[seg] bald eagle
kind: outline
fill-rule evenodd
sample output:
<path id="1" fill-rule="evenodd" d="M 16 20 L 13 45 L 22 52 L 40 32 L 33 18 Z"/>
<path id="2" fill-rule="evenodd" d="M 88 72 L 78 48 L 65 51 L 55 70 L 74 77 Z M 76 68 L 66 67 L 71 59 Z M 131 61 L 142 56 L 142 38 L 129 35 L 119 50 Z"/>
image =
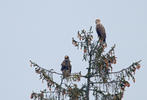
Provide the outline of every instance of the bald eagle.
<path id="1" fill-rule="evenodd" d="M 61 70 L 63 74 L 63 78 L 64 78 L 68 77 L 71 73 L 71 66 L 70 61 L 68 56 L 65 56 L 65 58 L 61 65 L 61 67 L 62 65 Z"/>
<path id="2" fill-rule="evenodd" d="M 96 19 L 95 24 L 96 22 L 96 31 L 100 40 L 100 42 L 106 43 L 106 34 L 104 26 L 102 25 L 100 19 Z"/>

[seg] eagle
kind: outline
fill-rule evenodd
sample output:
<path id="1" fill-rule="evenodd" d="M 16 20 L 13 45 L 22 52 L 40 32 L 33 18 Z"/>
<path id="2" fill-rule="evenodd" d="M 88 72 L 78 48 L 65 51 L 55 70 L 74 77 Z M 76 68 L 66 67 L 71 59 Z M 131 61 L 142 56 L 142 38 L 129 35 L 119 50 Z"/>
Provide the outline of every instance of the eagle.
<path id="1" fill-rule="evenodd" d="M 65 55 L 64 60 L 61 65 L 61 70 L 63 75 L 63 79 L 64 78 L 68 77 L 71 73 L 71 66 L 70 61 L 68 56 L 66 56 Z"/>
<path id="2" fill-rule="evenodd" d="M 96 19 L 95 24 L 96 22 L 96 31 L 98 35 L 100 42 L 102 42 L 106 44 L 106 34 L 104 26 L 102 25 L 100 19 Z"/>

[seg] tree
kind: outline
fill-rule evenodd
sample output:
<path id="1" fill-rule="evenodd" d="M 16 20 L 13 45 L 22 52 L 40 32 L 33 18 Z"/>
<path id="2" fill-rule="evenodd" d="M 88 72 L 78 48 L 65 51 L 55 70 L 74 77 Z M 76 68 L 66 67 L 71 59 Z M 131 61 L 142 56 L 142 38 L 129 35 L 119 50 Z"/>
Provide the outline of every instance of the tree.
<path id="1" fill-rule="evenodd" d="M 72 44 L 83 52 L 83 61 L 88 62 L 88 66 L 84 68 L 86 68 L 88 72 L 84 75 L 81 74 L 81 72 L 76 73 L 72 73 L 69 77 L 63 79 L 62 74 L 55 71 L 53 69 L 49 70 L 43 68 L 38 65 L 30 60 L 31 66 L 35 68 L 35 72 L 40 75 L 40 79 L 43 81 L 46 81 L 47 85 L 48 88 L 43 90 L 39 93 L 33 92 L 31 95 L 31 99 L 46 100 L 63 100 L 67 99 L 72 100 L 90 100 L 89 94 L 90 95 L 92 95 L 95 99 L 96 100 L 122 100 L 124 92 L 126 88 L 126 87 L 130 87 L 130 84 L 128 80 L 131 78 L 135 83 L 135 79 L 134 75 L 137 69 L 141 68 L 140 67 L 140 61 L 134 62 L 133 64 L 126 68 L 116 72 L 113 72 L 113 67 L 111 65 L 116 64 L 116 60 L 115 51 L 114 52 L 115 45 L 106 53 L 104 53 L 104 49 L 106 48 L 99 40 L 93 41 L 93 36 L 92 27 L 89 27 L 91 28 L 87 31 L 83 29 L 82 31 L 78 31 L 78 40 L 80 41 L 76 41 L 73 37 L 72 40 Z M 58 83 L 53 80 L 53 75 L 55 74 L 60 75 L 61 77 L 61 81 L 62 82 Z M 79 84 L 75 82 L 81 82 L 80 80 L 81 78 L 85 79 L 87 83 L 83 83 L 82 86 L 78 86 Z"/>

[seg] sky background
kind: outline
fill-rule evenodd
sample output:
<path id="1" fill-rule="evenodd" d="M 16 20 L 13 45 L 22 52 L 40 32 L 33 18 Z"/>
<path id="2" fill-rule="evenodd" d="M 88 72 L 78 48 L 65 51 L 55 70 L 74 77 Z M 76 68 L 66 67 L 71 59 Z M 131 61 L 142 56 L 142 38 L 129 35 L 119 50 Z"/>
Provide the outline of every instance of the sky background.
<path id="1" fill-rule="evenodd" d="M 130 88 L 127 88 L 123 100 L 146 100 L 147 96 L 146 94 L 147 86 L 147 67 L 147 18 L 147 0 L 51 0 L 0 0 L 0 69 L 0 96 L 1 100 L 29 100 L 32 90 L 37 91 L 44 88 L 44 86 L 39 79 L 39 77 L 30 66 L 29 59 L 31 59 L 37 63 L 45 68 L 50 69 L 52 68 L 59 72 L 60 72 L 60 65 L 65 55 L 69 55 L 72 62 L 73 67 L 72 72 L 84 71 L 85 66 L 84 65 L 85 62 L 82 62 L 82 52 L 74 47 L 71 43 L 71 38 L 77 36 L 77 31 L 83 29 L 87 29 L 91 26 L 95 27 L 95 18 L 100 18 L 102 22 L 106 29 L 107 35 L 107 42 L 108 48 L 106 51 L 116 44 L 116 48 L 117 64 L 113 66 L 115 71 L 128 67 L 133 62 L 140 60 L 142 60 L 141 64 L 142 68 L 136 73 L 136 83 L 132 83 Z M 95 28 L 94 29 L 94 35 L 96 36 Z"/>

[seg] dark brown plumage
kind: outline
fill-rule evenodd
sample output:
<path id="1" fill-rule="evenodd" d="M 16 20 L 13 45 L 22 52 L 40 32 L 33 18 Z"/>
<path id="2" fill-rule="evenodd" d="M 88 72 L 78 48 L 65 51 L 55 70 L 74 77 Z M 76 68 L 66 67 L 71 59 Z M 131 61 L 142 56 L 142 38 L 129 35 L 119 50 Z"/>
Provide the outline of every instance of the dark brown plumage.
<path id="1" fill-rule="evenodd" d="M 71 66 L 70 61 L 68 56 L 65 56 L 65 58 L 61 65 L 62 66 L 61 69 L 62 73 L 63 71 L 63 76 L 64 78 L 69 76 L 71 73 Z"/>
<path id="2" fill-rule="evenodd" d="M 96 19 L 96 31 L 100 40 L 105 43 L 106 43 L 106 34 L 104 26 L 100 23 L 100 19 Z"/>

